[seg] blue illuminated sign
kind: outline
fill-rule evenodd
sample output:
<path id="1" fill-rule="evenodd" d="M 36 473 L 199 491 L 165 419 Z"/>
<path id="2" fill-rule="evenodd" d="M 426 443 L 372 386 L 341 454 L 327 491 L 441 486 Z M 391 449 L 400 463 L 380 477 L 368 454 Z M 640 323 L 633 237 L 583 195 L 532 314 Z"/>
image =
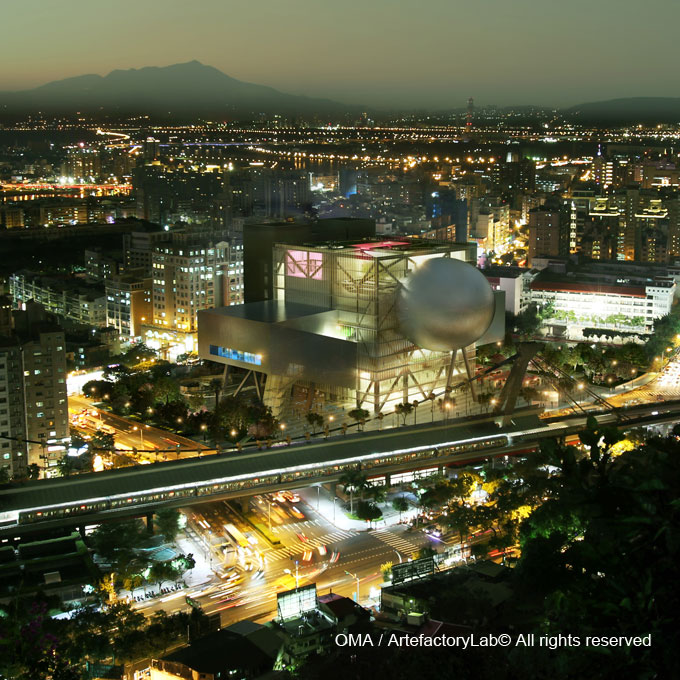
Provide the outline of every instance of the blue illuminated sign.
<path id="1" fill-rule="evenodd" d="M 251 353 L 220 346 L 210 345 L 209 348 L 210 354 L 218 357 L 230 359 L 252 364 L 259 366 L 262 364 L 262 356 Z"/>

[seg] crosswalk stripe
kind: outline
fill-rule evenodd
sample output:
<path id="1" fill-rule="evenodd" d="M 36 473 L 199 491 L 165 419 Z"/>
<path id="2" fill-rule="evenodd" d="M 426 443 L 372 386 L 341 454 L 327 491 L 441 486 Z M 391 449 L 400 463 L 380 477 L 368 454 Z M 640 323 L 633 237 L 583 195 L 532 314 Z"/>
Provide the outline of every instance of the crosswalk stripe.
<path id="1" fill-rule="evenodd" d="M 412 552 L 418 550 L 420 546 L 414 544 L 404 538 L 395 535 L 386 529 L 379 529 L 374 532 L 374 534 L 378 539 L 394 548 L 398 549 L 404 552 Z"/>
<path id="2" fill-rule="evenodd" d="M 271 553 L 272 558 L 287 557 L 297 554 L 301 554 L 309 549 L 315 549 L 322 545 L 328 545 L 350 537 L 354 535 L 351 531 L 344 531 L 340 530 L 305 542 L 300 542 L 294 545 L 277 549 Z"/>

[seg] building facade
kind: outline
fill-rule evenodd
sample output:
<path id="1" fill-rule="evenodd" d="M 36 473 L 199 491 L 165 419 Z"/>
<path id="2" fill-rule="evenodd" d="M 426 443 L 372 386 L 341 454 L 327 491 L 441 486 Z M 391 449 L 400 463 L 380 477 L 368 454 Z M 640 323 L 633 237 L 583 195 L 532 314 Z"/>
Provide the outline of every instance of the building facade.
<path id="1" fill-rule="evenodd" d="M 184 242 L 175 239 L 172 243 L 157 244 L 152 253 L 151 318 L 142 324 L 142 333 L 145 343 L 157 349 L 165 348 L 172 354 L 196 351 L 197 315 L 200 310 L 223 306 L 237 305 L 243 302 L 243 252 L 241 244 L 222 241 L 212 244 Z"/>
<path id="2" fill-rule="evenodd" d="M 363 408 L 374 414 L 393 411 L 397 404 L 425 400 L 430 394 L 443 391 L 465 369 L 460 353 L 429 351 L 416 346 L 401 333 L 395 307 L 395 299 L 403 280 L 421 264 L 431 258 L 450 258 L 471 262 L 476 248 L 466 244 L 433 244 L 423 240 L 380 241 L 376 239 L 314 245 L 275 245 L 273 251 L 274 299 L 261 302 L 201 312 L 199 316 L 199 354 L 202 358 L 266 374 L 264 400 L 278 418 L 299 401 L 311 405 L 313 394 L 327 403 Z M 502 294 L 496 302 L 496 321 L 479 344 L 503 338 Z M 469 360 L 474 358 L 474 347 L 467 349 Z"/>
<path id="3" fill-rule="evenodd" d="M 88 285 L 71 278 L 59 278 L 47 277 L 24 270 L 11 275 L 9 280 L 10 294 L 16 307 L 23 308 L 30 299 L 40 303 L 46 311 L 78 324 L 89 326 L 106 326 L 106 298 L 102 285 Z"/>
<path id="4" fill-rule="evenodd" d="M 105 280 L 106 300 L 106 312 L 107 326 L 115 328 L 118 332 L 121 343 L 127 343 L 142 339 L 142 325 L 152 318 L 152 310 L 151 299 L 152 291 L 151 278 L 142 278 L 124 274 L 122 275 L 113 275 Z"/>
<path id="5" fill-rule="evenodd" d="M 0 337 L 0 468 L 4 468 L 10 477 L 15 476 L 24 476 L 27 467 L 26 422 L 24 406 L 24 383 L 21 346 L 17 339 L 6 337 Z"/>
<path id="6" fill-rule="evenodd" d="M 545 281 L 538 279 L 530 283 L 531 301 L 541 307 L 551 304 L 554 309 L 553 319 L 565 322 L 573 327 L 573 332 L 587 328 L 633 332 L 650 333 L 653 329 L 654 321 L 669 314 L 671 310 L 676 290 L 676 283 L 671 279 L 659 280 L 645 284 L 640 282 L 620 283 L 610 283 L 584 282 L 575 280 Z"/>
<path id="7" fill-rule="evenodd" d="M 47 475 L 64 453 L 69 434 L 66 377 L 66 353 L 64 333 L 60 328 L 45 320 L 44 308 L 31 302 L 27 312 L 15 312 L 15 327 L 10 335 L 0 339 L 0 466 L 8 467 L 13 475 L 23 475 L 30 464 L 37 464 Z"/>

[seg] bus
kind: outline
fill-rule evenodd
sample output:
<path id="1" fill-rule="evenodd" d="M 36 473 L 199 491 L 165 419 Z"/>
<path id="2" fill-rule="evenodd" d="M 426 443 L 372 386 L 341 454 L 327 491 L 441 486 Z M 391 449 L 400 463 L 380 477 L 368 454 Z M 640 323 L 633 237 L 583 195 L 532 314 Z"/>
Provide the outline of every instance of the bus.
<path id="1" fill-rule="evenodd" d="M 229 524 L 225 524 L 224 527 L 228 537 L 233 541 L 236 545 L 244 550 L 251 549 L 251 544 L 243 533 L 236 527 L 231 523 Z"/>

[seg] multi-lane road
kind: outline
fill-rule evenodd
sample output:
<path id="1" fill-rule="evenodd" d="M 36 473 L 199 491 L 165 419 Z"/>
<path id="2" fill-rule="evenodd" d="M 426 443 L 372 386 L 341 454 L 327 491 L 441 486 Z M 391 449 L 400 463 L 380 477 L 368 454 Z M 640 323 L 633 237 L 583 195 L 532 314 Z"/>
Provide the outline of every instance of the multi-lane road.
<path id="1" fill-rule="evenodd" d="M 95 412 L 97 416 L 90 416 L 82 429 L 86 432 L 92 432 L 104 426 L 113 430 L 116 448 L 126 450 L 132 457 L 133 449 L 147 452 L 136 455 L 140 462 L 145 461 L 153 461 L 174 460 L 178 458 L 195 457 L 197 450 L 208 449 L 207 445 L 202 444 L 177 434 L 141 423 L 100 409 L 90 400 L 82 396 L 69 395 L 69 413 L 72 418 L 83 411 Z"/>
<path id="2" fill-rule="evenodd" d="M 369 531 L 365 528 L 340 528 L 343 523 L 333 524 L 332 519 L 317 511 L 317 493 L 309 488 L 297 491 L 302 497 L 295 505 L 284 501 L 274 502 L 272 496 L 251 498 L 249 516 L 259 516 L 259 522 L 266 526 L 271 518 L 272 528 L 271 538 L 281 543 L 273 544 L 222 501 L 185 509 L 188 521 L 185 540 L 192 541 L 197 557 L 212 568 L 202 583 L 184 591 L 135 604 L 146 615 L 161 608 L 170 613 L 187 609 L 186 595 L 198 602 L 206 614 L 220 613 L 223 626 L 244 619 L 265 621 L 275 616 L 277 593 L 302 585 L 315 583 L 320 594 L 332 591 L 350 597 L 356 597 L 358 578 L 359 600 L 368 605 L 376 596 L 383 579 L 380 565 L 408 560 L 424 545 L 434 545 L 426 533 L 403 524 L 396 524 Z M 234 526 L 252 544 L 248 556 L 240 549 L 225 527 Z M 456 543 L 457 539 L 452 536 L 436 544 Z M 275 512 L 269 512 L 272 501 L 276 506 Z"/>

